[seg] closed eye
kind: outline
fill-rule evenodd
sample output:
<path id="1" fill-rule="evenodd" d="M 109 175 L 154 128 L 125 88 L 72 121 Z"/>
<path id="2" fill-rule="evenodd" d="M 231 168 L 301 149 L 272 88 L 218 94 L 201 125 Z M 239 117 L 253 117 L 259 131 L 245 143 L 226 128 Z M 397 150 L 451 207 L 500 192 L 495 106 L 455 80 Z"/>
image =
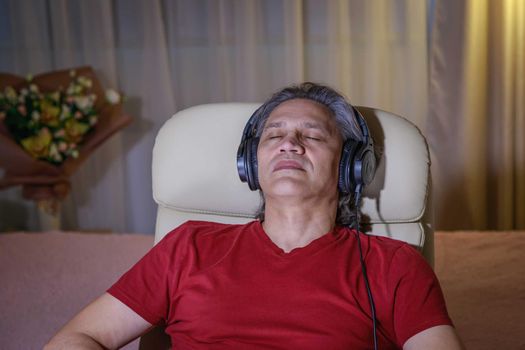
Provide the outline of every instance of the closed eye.
<path id="1" fill-rule="evenodd" d="M 317 141 L 321 141 L 321 138 L 312 136 L 306 136 L 305 138 L 309 140 Z"/>

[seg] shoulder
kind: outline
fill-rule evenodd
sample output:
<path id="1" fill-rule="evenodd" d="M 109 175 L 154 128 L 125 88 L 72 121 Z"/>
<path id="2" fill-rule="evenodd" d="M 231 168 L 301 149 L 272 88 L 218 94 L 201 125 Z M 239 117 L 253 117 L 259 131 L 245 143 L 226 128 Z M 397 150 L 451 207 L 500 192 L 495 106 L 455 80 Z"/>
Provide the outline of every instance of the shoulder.
<path id="1" fill-rule="evenodd" d="M 167 244 L 182 243 L 190 244 L 205 245 L 218 240 L 225 240 L 232 239 L 235 235 L 251 226 L 254 222 L 246 224 L 227 224 L 215 222 L 201 221 L 188 221 L 169 232 L 159 243 Z"/>
<path id="2" fill-rule="evenodd" d="M 230 251 L 232 247 L 242 234 L 253 229 L 257 222 L 253 221 L 246 224 L 226 224 L 214 222 L 200 221 L 188 221 L 167 234 L 158 244 L 159 248 L 172 254 L 177 256 L 181 260 L 192 260 L 185 263 L 194 264 L 203 267 L 212 264 L 220 259 Z"/>
<path id="3" fill-rule="evenodd" d="M 362 234 L 362 241 L 365 240 L 367 245 L 370 253 L 380 254 L 388 256 L 395 260 L 417 260 L 424 259 L 420 251 L 406 242 L 382 236 L 376 236 L 372 235 Z"/>
<path id="4" fill-rule="evenodd" d="M 387 237 L 372 235 L 364 233 L 360 233 L 359 236 L 363 251 L 366 260 L 375 260 L 379 258 L 388 264 L 394 260 L 418 260 L 422 259 L 424 260 L 421 254 L 417 249 L 405 242 Z M 346 233 L 352 236 L 357 236 L 356 230 L 346 228 Z"/>
<path id="5" fill-rule="evenodd" d="M 393 277 L 392 274 L 399 277 L 408 273 L 414 273 L 417 269 L 420 273 L 427 274 L 433 274 L 432 270 L 422 255 L 417 249 L 405 242 L 382 236 L 377 236 L 360 233 L 359 235 L 364 258 L 370 273 L 380 276 L 386 276 Z M 357 236 L 356 230 L 346 229 L 346 233 L 352 236 Z"/>
<path id="6" fill-rule="evenodd" d="M 407 243 L 389 238 L 369 235 L 366 239 L 368 242 L 368 247 L 365 259 L 367 265 L 372 273 L 376 272 L 378 277 L 383 276 L 383 281 L 387 283 L 390 288 L 397 288 L 402 284 L 406 284 L 411 286 L 436 285 L 440 285 L 432 268 L 424 258 L 420 251 Z"/>

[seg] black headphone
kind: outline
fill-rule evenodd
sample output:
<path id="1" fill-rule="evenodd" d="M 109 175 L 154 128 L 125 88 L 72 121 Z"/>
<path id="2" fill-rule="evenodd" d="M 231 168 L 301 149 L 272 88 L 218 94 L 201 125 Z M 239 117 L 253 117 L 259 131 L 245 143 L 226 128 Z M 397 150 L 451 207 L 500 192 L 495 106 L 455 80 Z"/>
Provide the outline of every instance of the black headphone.
<path id="1" fill-rule="evenodd" d="M 364 118 L 361 114 L 355 107 L 351 106 L 364 138 L 364 141 L 357 141 L 349 138 L 343 145 L 341 158 L 339 166 L 339 178 L 338 185 L 341 192 L 346 194 L 354 192 L 360 194 L 364 186 L 368 185 L 372 180 L 374 176 L 376 167 L 376 162 L 373 145 L 373 141 L 370 135 L 368 127 Z M 247 182 L 251 191 L 260 189 L 258 177 L 257 150 L 260 137 L 256 136 L 255 124 L 259 116 L 260 107 L 252 115 L 245 126 L 237 154 L 237 168 L 239 176 L 242 182 Z"/>

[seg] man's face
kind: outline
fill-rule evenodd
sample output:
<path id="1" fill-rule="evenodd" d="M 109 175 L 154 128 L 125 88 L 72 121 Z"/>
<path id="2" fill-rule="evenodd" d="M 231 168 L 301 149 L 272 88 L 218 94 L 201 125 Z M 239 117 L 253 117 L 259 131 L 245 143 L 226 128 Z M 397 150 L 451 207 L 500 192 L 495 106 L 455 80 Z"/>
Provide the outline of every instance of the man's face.
<path id="1" fill-rule="evenodd" d="M 260 138 L 257 152 L 259 181 L 266 199 L 273 197 L 294 196 L 300 198 L 322 198 L 328 196 L 337 198 L 338 170 L 342 146 L 342 139 L 329 109 L 321 104 L 307 99 L 294 99 L 282 103 L 273 110 L 266 122 Z"/>

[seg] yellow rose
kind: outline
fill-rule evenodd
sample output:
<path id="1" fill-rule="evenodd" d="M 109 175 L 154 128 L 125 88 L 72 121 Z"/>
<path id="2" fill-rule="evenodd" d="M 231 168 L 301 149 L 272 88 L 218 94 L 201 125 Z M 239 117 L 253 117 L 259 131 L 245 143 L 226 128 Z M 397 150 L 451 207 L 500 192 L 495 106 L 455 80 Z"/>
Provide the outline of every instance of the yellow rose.
<path id="1" fill-rule="evenodd" d="M 65 135 L 64 137 L 67 142 L 72 143 L 79 143 L 82 139 L 83 134 L 87 132 L 89 128 L 89 125 L 79 122 L 73 119 L 69 119 L 71 120 L 66 121 L 64 129 L 65 131 Z"/>
<path id="2" fill-rule="evenodd" d="M 60 108 L 56 106 L 55 106 L 48 101 L 44 100 L 41 105 L 41 122 L 50 126 L 54 127 L 58 125 L 59 121 L 58 117 L 60 113 Z"/>
<path id="3" fill-rule="evenodd" d="M 46 127 L 40 131 L 38 135 L 26 138 L 20 141 L 22 145 L 33 157 L 38 158 L 44 158 L 48 156 L 49 148 L 52 138 L 50 131 Z"/>

